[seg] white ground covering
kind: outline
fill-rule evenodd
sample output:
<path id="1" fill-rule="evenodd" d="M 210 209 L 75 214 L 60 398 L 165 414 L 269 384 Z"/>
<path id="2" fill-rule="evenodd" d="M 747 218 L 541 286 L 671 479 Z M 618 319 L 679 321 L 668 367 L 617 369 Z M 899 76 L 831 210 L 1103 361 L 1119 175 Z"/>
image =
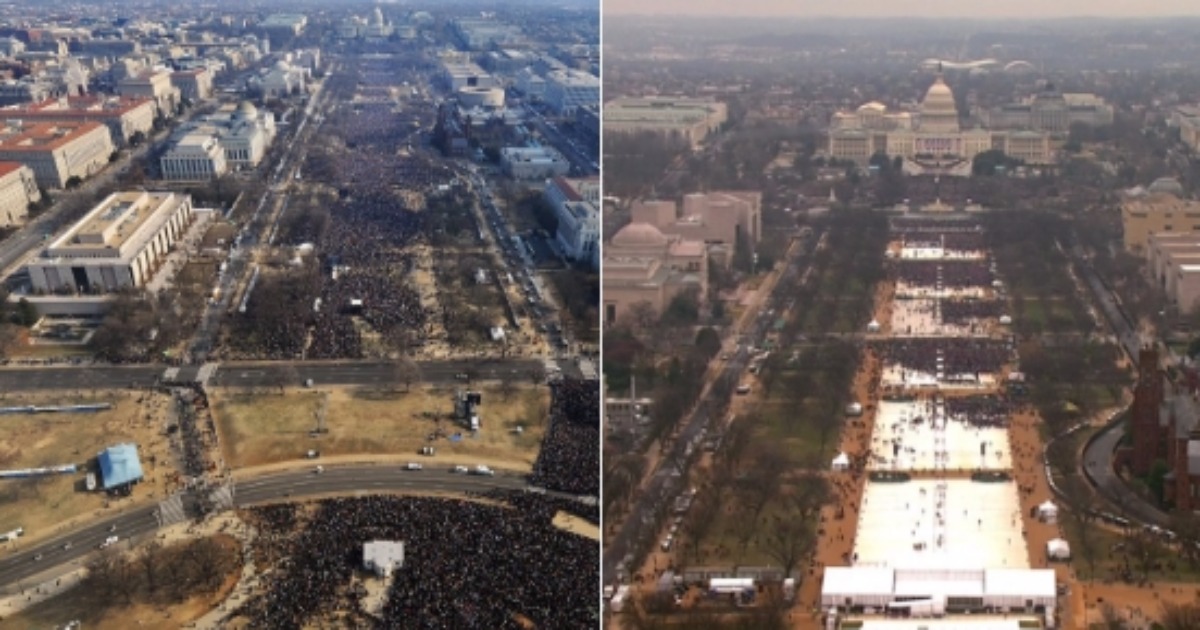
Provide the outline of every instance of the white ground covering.
<path id="1" fill-rule="evenodd" d="M 987 331 L 980 325 L 972 326 L 943 323 L 938 300 L 918 299 L 916 300 L 897 300 L 893 302 L 891 327 L 892 335 L 898 337 L 959 337 L 976 335 L 983 336 Z"/>
<path id="2" fill-rule="evenodd" d="M 977 379 L 975 373 L 957 375 L 947 374 L 939 375 L 927 372 L 903 368 L 901 364 L 895 363 L 886 363 L 882 371 L 881 384 L 886 387 L 920 388 L 963 389 L 982 389 L 994 386 L 998 382 L 995 374 L 979 374 Z"/>
<path id="3" fill-rule="evenodd" d="M 947 481 L 931 480 L 915 480 L 901 483 L 871 482 L 866 483 L 859 519 L 855 548 L 856 564 L 880 565 L 902 568 L 1028 568 L 1028 552 L 1021 531 L 1020 507 L 1015 485 L 1011 483 L 986 483 L 956 479 Z"/>
<path id="4" fill-rule="evenodd" d="M 946 617 L 942 619 L 908 619 L 904 620 L 880 619 L 864 619 L 861 630 L 919 630 L 923 629 L 936 630 L 1019 630 L 1021 620 L 1017 618 L 1005 619 L 982 619 L 975 617 Z M 1037 616 L 1029 616 L 1028 620 L 1037 620 Z"/>
<path id="5" fill-rule="evenodd" d="M 981 299 L 991 297 L 994 292 L 992 287 L 973 286 L 967 287 L 944 287 L 940 290 L 933 286 L 920 284 L 913 284 L 903 281 L 897 281 L 896 296 L 906 298 L 977 298 Z"/>
<path id="6" fill-rule="evenodd" d="M 1009 438 L 1007 430 L 1002 428 L 976 428 L 965 422 L 946 419 L 944 408 L 937 408 L 932 401 L 898 402 L 881 401 L 878 406 L 871 447 L 872 456 L 869 466 L 874 469 L 911 471 L 947 469 L 954 470 L 964 469 L 1009 470 L 1012 466 Z M 894 443 L 900 443 L 900 453 L 893 458 Z M 986 444 L 985 455 L 981 456 L 981 443 Z"/>
<path id="7" fill-rule="evenodd" d="M 970 251 L 947 249 L 940 247 L 922 247 L 904 246 L 900 251 L 900 258 L 904 260 L 981 260 L 987 257 L 984 251 Z"/>

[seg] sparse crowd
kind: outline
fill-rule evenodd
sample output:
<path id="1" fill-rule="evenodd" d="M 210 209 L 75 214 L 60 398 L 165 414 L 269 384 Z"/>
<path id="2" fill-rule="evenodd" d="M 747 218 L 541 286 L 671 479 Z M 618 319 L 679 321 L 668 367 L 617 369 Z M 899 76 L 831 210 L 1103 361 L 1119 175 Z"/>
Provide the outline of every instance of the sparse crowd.
<path id="1" fill-rule="evenodd" d="M 932 374 L 940 372 L 949 375 L 996 373 L 1012 356 L 1012 350 L 1007 342 L 993 339 L 933 338 L 908 338 L 888 341 L 879 345 L 884 363 L 898 363 L 906 369 Z"/>
<path id="2" fill-rule="evenodd" d="M 938 261 L 923 261 L 906 261 L 896 266 L 897 279 L 911 285 L 952 288 L 971 287 L 990 287 L 995 278 L 987 262 L 972 260 Z"/>

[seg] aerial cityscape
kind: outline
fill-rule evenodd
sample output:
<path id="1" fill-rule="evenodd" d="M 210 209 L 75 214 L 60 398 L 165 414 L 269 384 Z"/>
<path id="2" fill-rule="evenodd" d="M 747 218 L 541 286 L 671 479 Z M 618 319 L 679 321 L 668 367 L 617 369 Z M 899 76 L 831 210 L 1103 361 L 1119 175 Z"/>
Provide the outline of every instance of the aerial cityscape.
<path id="1" fill-rule="evenodd" d="M 1115 3 L 949 3 L 665 2 L 649 4 L 612 0 L 603 9 L 602 375 L 603 379 L 602 589 L 605 628 L 877 629 L 1200 628 L 1200 520 L 1195 514 L 1200 477 L 1200 317 L 1200 212 L 1196 200 L 1200 90 L 1195 8 L 1144 2 L 1135 18 Z"/>
<path id="2" fill-rule="evenodd" d="M 0 549 L 0 628 L 580 628 L 599 625 L 599 302 L 599 6 L 594 2 L 479 4 L 343 2 L 33 2 L 0 6 Z"/>
<path id="3" fill-rule="evenodd" d="M 582 0 L 442 3 L 411 0 L 13 2 L 0 6 L 0 630 L 323 628 L 961 630 L 1200 628 L 1200 43 L 1200 8 L 1173 0 L 953 3 Z"/>

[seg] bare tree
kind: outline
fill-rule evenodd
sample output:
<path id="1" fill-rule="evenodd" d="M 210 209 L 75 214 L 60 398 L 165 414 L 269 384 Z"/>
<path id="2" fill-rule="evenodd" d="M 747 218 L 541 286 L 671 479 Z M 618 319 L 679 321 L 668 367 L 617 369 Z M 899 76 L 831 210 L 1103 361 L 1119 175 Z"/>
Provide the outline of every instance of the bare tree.
<path id="1" fill-rule="evenodd" d="M 811 524 L 805 520 L 789 516 L 777 516 L 773 517 L 764 537 L 764 551 L 774 560 L 779 563 L 784 572 L 785 577 L 789 576 L 799 563 L 802 558 L 810 552 L 816 539 Z"/>
<path id="2" fill-rule="evenodd" d="M 416 363 L 411 359 L 407 357 L 401 357 L 392 362 L 391 366 L 392 370 L 392 381 L 396 384 L 403 384 L 405 393 L 410 391 L 412 384 L 420 379 L 420 370 Z"/>
<path id="3" fill-rule="evenodd" d="M 1189 630 L 1200 627 L 1200 602 L 1194 601 L 1189 603 L 1181 604 L 1165 603 L 1160 621 L 1164 630 Z"/>
<path id="4" fill-rule="evenodd" d="M 157 541 L 150 541 L 143 549 L 138 561 L 143 574 L 144 580 L 148 591 L 152 594 L 157 592 L 159 585 L 159 580 L 161 573 L 161 564 L 163 553 L 163 546 Z"/>

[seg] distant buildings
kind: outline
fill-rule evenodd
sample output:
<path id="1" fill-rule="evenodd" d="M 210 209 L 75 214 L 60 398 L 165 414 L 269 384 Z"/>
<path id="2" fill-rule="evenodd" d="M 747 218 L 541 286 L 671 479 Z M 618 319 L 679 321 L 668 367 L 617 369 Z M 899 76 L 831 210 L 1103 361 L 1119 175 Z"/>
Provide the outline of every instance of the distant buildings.
<path id="1" fill-rule="evenodd" d="M 1200 305 L 1200 232 L 1184 233 L 1161 232 L 1149 234 L 1145 250 L 1149 269 L 1159 288 L 1163 289 L 1169 300 L 1185 313 L 1195 312 Z"/>
<path id="2" fill-rule="evenodd" d="M 716 100 L 676 98 L 652 98 L 619 98 L 605 104 L 602 111 L 604 133 L 627 133 L 650 132 L 679 137 L 695 148 L 727 121 L 727 105 Z"/>
<path id="3" fill-rule="evenodd" d="M 279 59 L 269 68 L 263 70 L 248 80 L 248 87 L 253 91 L 259 92 L 264 99 L 282 98 L 307 91 L 307 80 L 311 77 L 311 71 L 307 68 L 292 64 L 284 59 Z"/>
<path id="4" fill-rule="evenodd" d="M 39 257 L 27 266 L 35 292 L 89 294 L 106 293 L 145 285 L 161 267 L 174 243 L 182 237 L 193 220 L 192 200 L 189 196 L 166 192 L 133 191 L 114 193 L 95 206 L 89 213 L 50 243 Z"/>
<path id="5" fill-rule="evenodd" d="M 385 19 L 380 8 L 376 7 L 368 20 L 355 16 L 344 20 L 339 23 L 336 31 L 339 38 L 344 39 L 371 38 L 389 38 L 395 31 L 393 24 Z"/>
<path id="6" fill-rule="evenodd" d="M 544 102 L 556 113 L 563 116 L 572 116 L 577 108 L 592 105 L 599 103 L 600 83 L 598 78 L 586 72 L 574 71 L 559 71 L 550 73 L 546 76 L 543 97 Z"/>
<path id="7" fill-rule="evenodd" d="M 21 225 L 25 222 L 28 212 L 29 205 L 40 200 L 41 196 L 33 171 L 26 166 L 16 162 L 0 162 L 0 227 L 12 227 Z"/>
<path id="8" fill-rule="evenodd" d="M 677 235 L 667 236 L 652 224 L 633 222 L 620 229 L 603 248 L 602 279 L 603 323 L 606 328 L 629 314 L 640 304 L 644 304 L 655 313 L 661 314 L 675 297 L 694 290 L 702 301 L 707 295 L 708 259 L 703 241 L 689 240 Z"/>
<path id="9" fill-rule="evenodd" d="M 865 104 L 852 113 L 842 112 L 834 115 L 829 133 L 828 154 L 838 160 L 851 160 L 864 165 L 876 154 L 921 161 L 970 160 L 980 153 L 991 150 L 999 150 L 1009 156 L 1031 164 L 1048 164 L 1055 160 L 1048 133 L 1028 130 L 1002 131 L 979 128 L 965 130 L 961 128 L 957 106 L 953 93 L 940 73 L 923 98 L 919 112 L 890 113 L 883 104 L 876 102 Z"/>
<path id="10" fill-rule="evenodd" d="M 162 68 L 142 70 L 119 81 L 117 85 L 117 90 L 120 95 L 128 97 L 139 97 L 152 99 L 156 104 L 158 115 L 167 118 L 173 117 L 182 97 L 180 89 L 172 82 L 172 72 Z"/>
<path id="11" fill-rule="evenodd" d="M 1133 474 L 1144 477 L 1151 473 L 1157 462 L 1162 462 L 1167 468 L 1163 486 L 1164 500 L 1178 511 L 1189 513 L 1200 507 L 1200 431 L 1197 422 L 1200 418 L 1200 405 L 1197 401 L 1200 378 L 1194 367 L 1182 365 L 1171 375 L 1161 367 L 1158 352 L 1150 347 L 1141 350 L 1138 361 L 1138 379 L 1134 389 L 1134 398 L 1131 408 L 1130 429 L 1131 445 L 1120 448 L 1118 457 L 1126 463 Z"/>
<path id="12" fill-rule="evenodd" d="M 490 19 L 465 18 L 455 20 L 450 27 L 463 46 L 467 49 L 476 51 L 520 43 L 522 38 L 519 28 Z"/>
<path id="13" fill-rule="evenodd" d="M 504 170 L 510 177 L 520 180 L 529 180 L 546 179 L 567 174 L 570 169 L 570 162 L 557 151 L 550 147 L 506 147 L 501 150 L 501 163 Z"/>
<path id="14" fill-rule="evenodd" d="M 258 25 L 259 30 L 271 39 L 284 42 L 301 34 L 309 22 L 307 16 L 302 14 L 281 13 L 271 15 Z"/>
<path id="15" fill-rule="evenodd" d="M 109 97 L 86 96 L 69 98 L 62 97 L 22 106 L 13 106 L 0 110 L 0 118 L 16 118 L 26 122 L 70 123 L 77 122 L 100 122 L 108 127 L 113 143 L 118 146 L 126 146 L 136 133 L 147 135 L 152 132 L 155 113 L 155 103 L 152 99 L 140 97 Z"/>
<path id="16" fill-rule="evenodd" d="M 451 91 L 457 91 L 464 88 L 490 88 L 498 85 L 496 79 L 475 63 L 449 60 L 443 62 L 440 77 L 444 87 Z"/>
<path id="17" fill-rule="evenodd" d="M 0 82 L 0 106 L 15 105 L 43 101 L 57 94 L 56 87 L 47 82 L 26 76 L 18 80 L 9 80 Z"/>
<path id="18" fill-rule="evenodd" d="M 179 90 L 180 96 L 193 102 L 210 99 L 213 95 L 213 74 L 205 68 L 195 68 L 193 69 L 177 71 L 170 74 L 171 84 Z"/>
<path id="19" fill-rule="evenodd" d="M 109 158 L 116 149 L 106 126 L 96 122 L 22 123 L 10 119 L 0 131 L 0 161 L 10 161 L 22 163 L 32 169 L 39 185 L 49 189 L 62 189 L 74 176 L 82 180 L 102 170 L 109 162 Z"/>
<path id="20" fill-rule="evenodd" d="M 754 248 L 761 240 L 761 193 L 745 191 L 724 191 L 708 193 L 695 193 L 683 196 L 682 212 L 678 211 L 674 201 L 643 200 L 635 202 L 631 207 L 632 222 L 652 225 L 665 234 L 679 236 L 685 239 L 705 244 L 713 258 L 724 264 L 728 264 L 739 246 Z"/>
<path id="21" fill-rule="evenodd" d="M 1101 98 L 1092 94 L 1080 93 L 1060 93 L 1050 85 L 1047 89 L 1022 101 L 979 111 L 978 115 L 984 127 L 995 130 L 1027 130 L 1066 134 L 1075 123 L 1096 127 L 1112 125 L 1114 114 L 1113 108 Z"/>
<path id="22" fill-rule="evenodd" d="M 1174 187 L 1170 186 L 1170 180 L 1165 180 L 1151 185 L 1150 189 L 1126 196 L 1122 203 L 1121 208 L 1125 249 L 1136 254 L 1144 254 L 1149 235 L 1156 233 L 1200 233 L 1200 202 L 1180 198 Z"/>
<path id="23" fill-rule="evenodd" d="M 1172 113 L 1170 123 L 1179 129 L 1181 141 L 1193 151 L 1200 151 L 1200 107 L 1191 105 L 1177 107 Z"/>
<path id="24" fill-rule="evenodd" d="M 558 177 L 547 182 L 544 194 L 547 201 L 554 209 L 557 220 L 556 240 L 566 257 L 578 262 L 585 262 L 597 267 L 599 262 L 599 179 L 574 180 Z"/>
<path id="25" fill-rule="evenodd" d="M 226 106 L 216 113 L 185 127 L 179 132 L 173 144 L 160 160 L 163 179 L 171 181 L 201 181 L 218 177 L 228 172 L 255 168 L 260 163 L 276 134 L 274 118 L 270 112 L 261 112 L 247 101 L 236 107 Z"/>

